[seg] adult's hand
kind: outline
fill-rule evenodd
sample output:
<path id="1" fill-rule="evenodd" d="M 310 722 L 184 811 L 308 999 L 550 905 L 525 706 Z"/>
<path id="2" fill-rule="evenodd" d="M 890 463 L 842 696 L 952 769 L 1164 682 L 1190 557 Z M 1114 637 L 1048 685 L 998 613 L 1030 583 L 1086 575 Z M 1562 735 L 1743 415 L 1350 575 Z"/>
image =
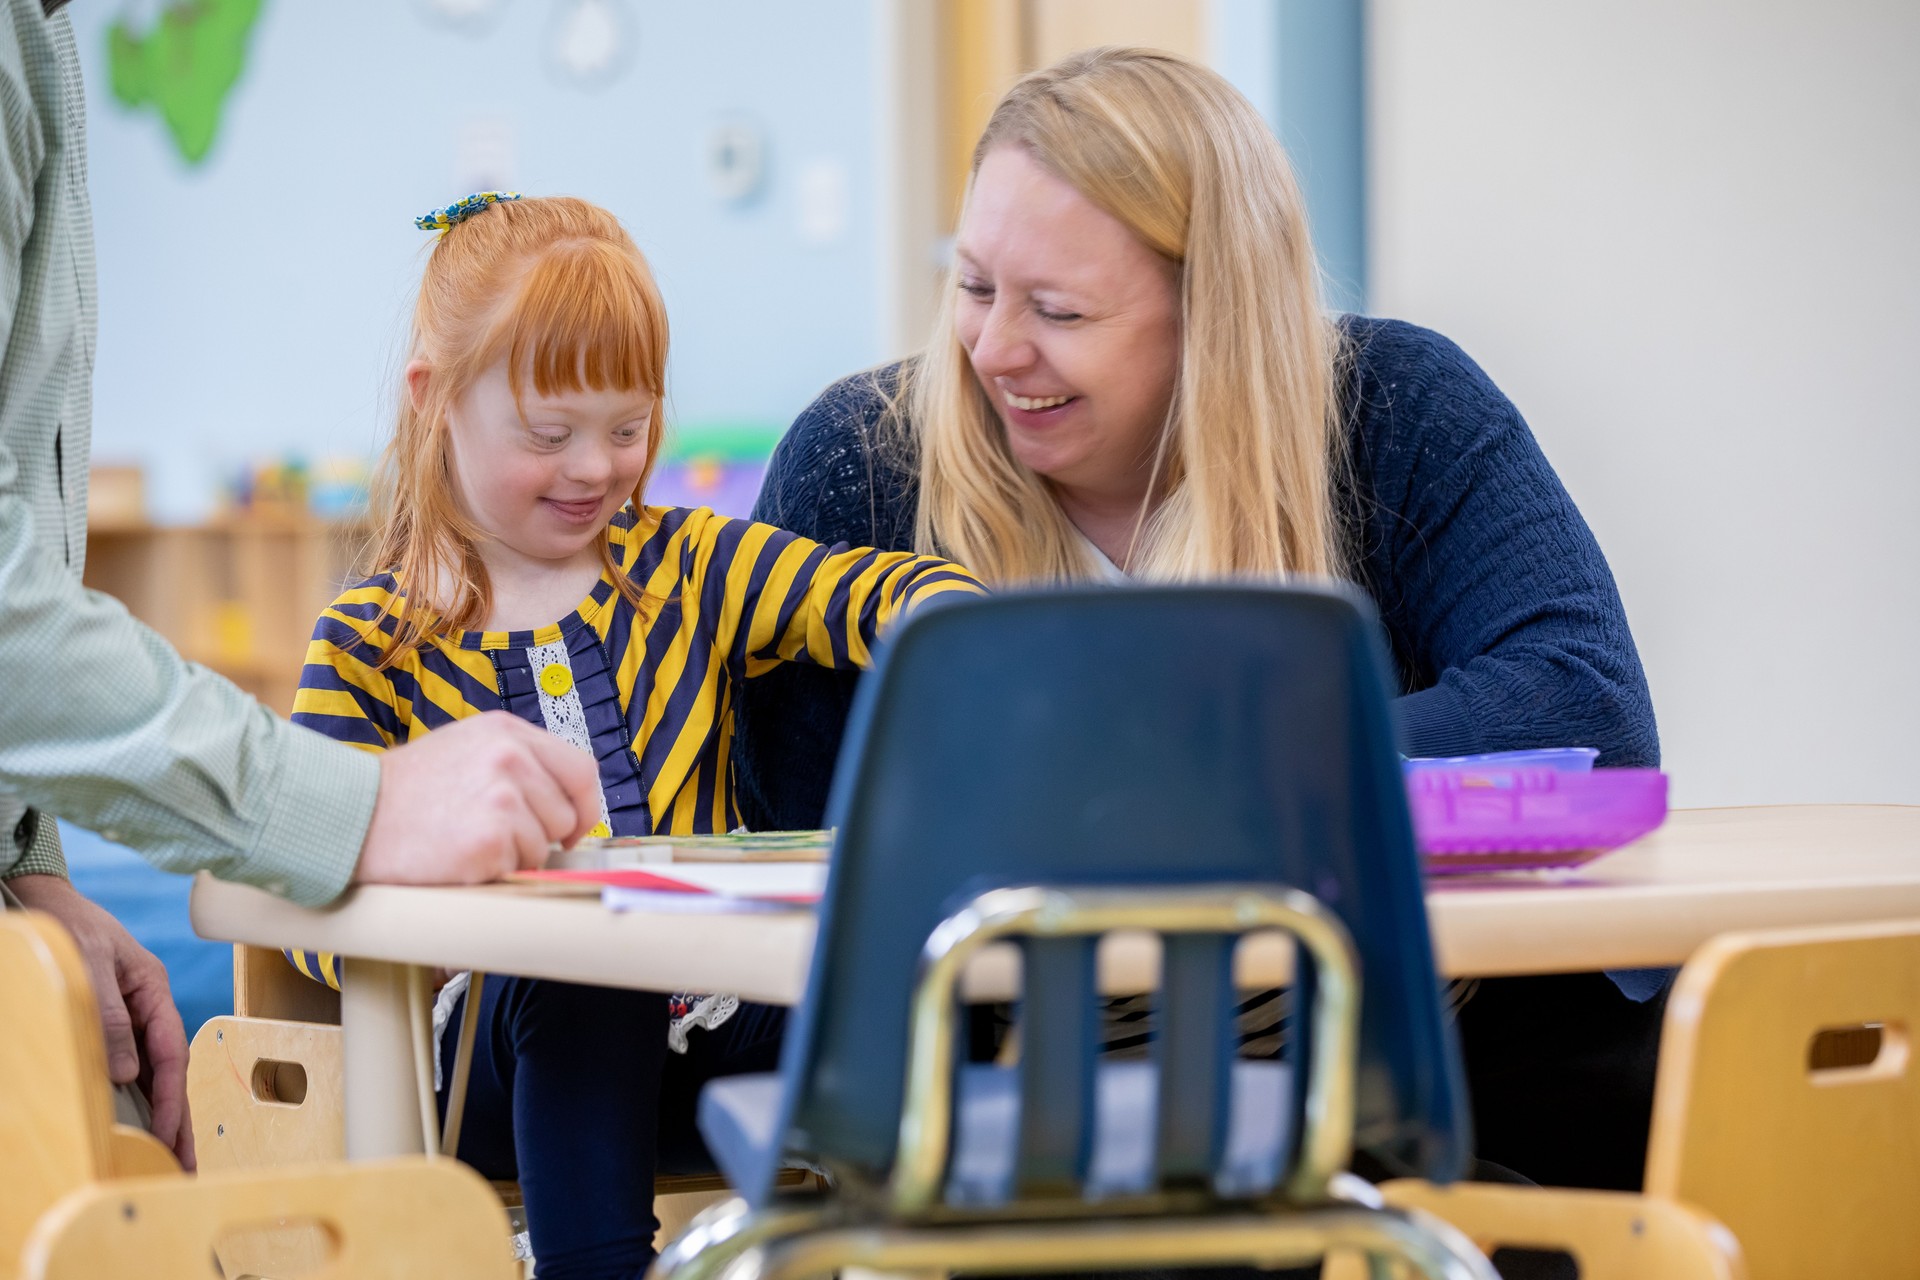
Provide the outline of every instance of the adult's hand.
<path id="1" fill-rule="evenodd" d="M 597 766 L 592 756 L 510 714 L 495 711 L 458 722 L 381 756 L 381 780 L 373 814 L 354 878 L 357 883 L 434 884 L 486 882 L 516 870 L 541 867 L 552 844 L 570 845 L 600 820 L 600 793 Z"/>
<path id="2" fill-rule="evenodd" d="M 195 1151 L 186 1090 L 188 1043 L 162 962 L 136 942 L 112 915 L 80 894 L 65 878 L 46 875 L 21 875 L 8 881 L 8 886 L 27 907 L 52 915 L 72 934 L 86 965 L 102 1021 L 110 1078 L 115 1085 L 138 1084 L 151 1102 L 153 1135 L 173 1150 L 185 1170 L 195 1169 Z"/>

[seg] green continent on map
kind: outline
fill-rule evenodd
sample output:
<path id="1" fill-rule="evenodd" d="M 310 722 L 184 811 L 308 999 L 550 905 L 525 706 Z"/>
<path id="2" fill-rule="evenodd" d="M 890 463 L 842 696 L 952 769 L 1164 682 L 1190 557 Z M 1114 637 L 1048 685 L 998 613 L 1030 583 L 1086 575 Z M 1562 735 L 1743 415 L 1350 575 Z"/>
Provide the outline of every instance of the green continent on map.
<path id="1" fill-rule="evenodd" d="M 129 29 L 124 19 L 115 22 L 107 32 L 111 91 L 119 103 L 132 110 L 154 107 L 165 122 L 184 160 L 190 165 L 202 162 L 212 146 L 225 100 L 242 73 L 248 39 L 265 0 L 177 0 L 165 6 L 152 30 L 140 35 Z"/>

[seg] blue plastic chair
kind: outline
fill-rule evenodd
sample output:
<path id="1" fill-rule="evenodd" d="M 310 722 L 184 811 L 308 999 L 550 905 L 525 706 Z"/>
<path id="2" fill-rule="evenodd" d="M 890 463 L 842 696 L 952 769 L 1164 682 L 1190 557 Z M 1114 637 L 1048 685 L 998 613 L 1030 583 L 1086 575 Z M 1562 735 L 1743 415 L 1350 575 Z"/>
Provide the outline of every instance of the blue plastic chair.
<path id="1" fill-rule="evenodd" d="M 1341 1243 L 1408 1259 L 1432 1275 L 1492 1275 L 1457 1234 L 1343 1199 L 1341 1177 L 1353 1136 L 1391 1167 L 1441 1183 L 1455 1178 L 1469 1146 L 1458 1070 L 1442 1006 L 1374 625 L 1366 603 L 1330 589 L 1207 588 L 1092 589 L 1004 596 L 925 609 L 898 631 L 857 699 L 828 815 L 838 834 L 807 994 L 790 1027 L 780 1075 L 718 1081 L 703 1094 L 699 1122 L 717 1161 L 744 1199 L 702 1218 L 665 1253 L 655 1275 L 706 1274 L 749 1251 L 777 1276 L 863 1266 L 1047 1270 L 1308 1258 Z M 1150 1062 L 1102 1061 L 1098 1046 L 1095 941 L 1107 928 L 1139 926 L 1163 933 L 1163 977 Z M 1003 937 L 1024 949 L 1019 1065 L 964 1065 L 955 1050 L 955 975 L 966 952 Z M 1231 961 L 1237 935 L 1277 923 L 1299 937 L 1289 1046 L 1279 1062 L 1236 1058 Z M 827 1169 L 836 1190 L 819 1202 L 777 1196 L 777 1169 L 795 1160 Z M 1348 947 L 1366 986 L 1355 1028 L 1352 1018 Z"/>

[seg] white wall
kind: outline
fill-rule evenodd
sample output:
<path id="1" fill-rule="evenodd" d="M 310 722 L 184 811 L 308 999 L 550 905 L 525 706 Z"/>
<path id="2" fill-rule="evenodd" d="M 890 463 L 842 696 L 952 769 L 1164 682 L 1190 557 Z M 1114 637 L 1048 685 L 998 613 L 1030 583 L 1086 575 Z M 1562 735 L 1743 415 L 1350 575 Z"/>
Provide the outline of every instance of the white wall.
<path id="1" fill-rule="evenodd" d="M 1676 802 L 1688 805 L 1800 801 L 1920 801 L 1920 145 L 1920 6 L 1901 0 L 1566 0 L 1373 0 L 1370 63 L 1371 309 L 1430 325 L 1461 342 L 1518 404 L 1597 533 L 1619 579 L 1650 676 Z"/>

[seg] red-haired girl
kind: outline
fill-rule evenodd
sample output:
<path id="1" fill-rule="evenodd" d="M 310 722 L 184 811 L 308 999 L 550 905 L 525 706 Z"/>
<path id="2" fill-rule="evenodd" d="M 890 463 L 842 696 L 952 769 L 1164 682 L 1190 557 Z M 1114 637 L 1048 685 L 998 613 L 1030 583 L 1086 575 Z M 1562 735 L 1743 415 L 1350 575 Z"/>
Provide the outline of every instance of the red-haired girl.
<path id="1" fill-rule="evenodd" d="M 786 660 L 861 667 L 878 633 L 906 609 L 937 594 L 979 590 L 969 574 L 934 557 L 821 545 L 771 527 L 695 509 L 645 506 L 644 489 L 661 444 L 669 326 L 646 261 L 612 214 L 576 198 L 527 199 L 483 193 L 420 220 L 443 231 L 425 266 L 398 424 L 376 486 L 375 575 L 342 594 L 318 620 L 295 705 L 294 722 L 374 752 L 489 710 L 518 716 L 595 755 L 603 789 L 601 835 L 720 832 L 738 825 L 730 761 L 734 700 L 742 683 Z M 721 997 L 671 1005 L 666 995 L 491 976 L 484 985 L 459 1155 L 491 1178 L 519 1178 L 541 1277 L 641 1277 L 653 1258 L 652 1182 L 657 1166 L 691 1145 L 691 1099 L 705 1077 L 774 1065 L 781 1015 Z M 465 994 L 457 980 L 440 1000 L 448 1042 Z M 530 825 L 519 836 L 533 862 L 544 856 L 544 836 Z"/>

